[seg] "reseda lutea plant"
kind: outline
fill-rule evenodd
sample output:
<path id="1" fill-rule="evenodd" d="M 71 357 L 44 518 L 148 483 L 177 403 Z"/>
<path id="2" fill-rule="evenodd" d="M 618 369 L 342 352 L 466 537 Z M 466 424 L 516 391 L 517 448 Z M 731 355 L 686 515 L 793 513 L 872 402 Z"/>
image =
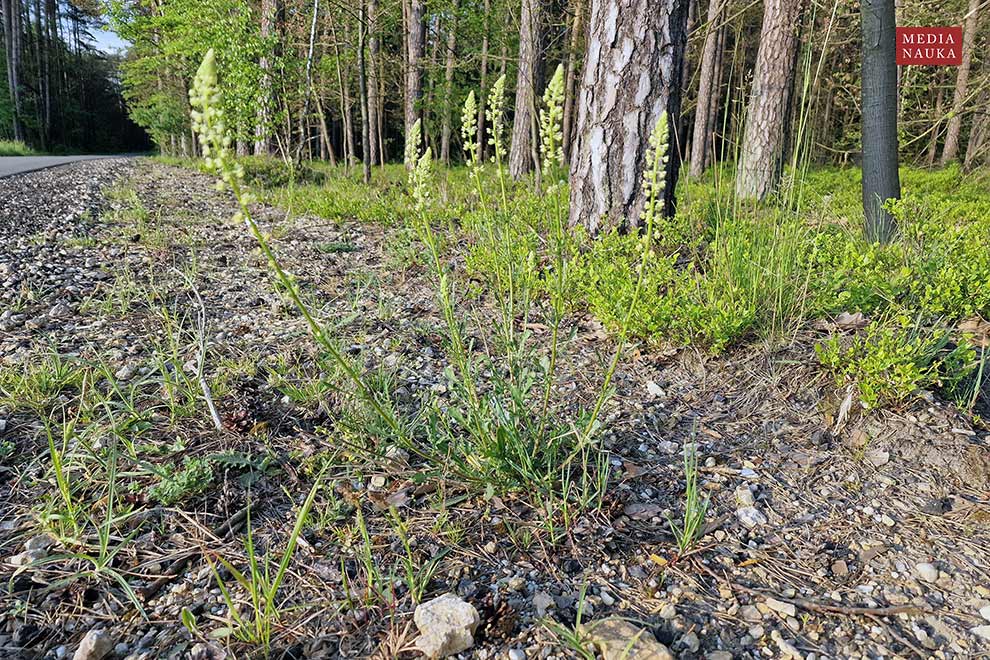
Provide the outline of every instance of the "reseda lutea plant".
<path id="1" fill-rule="evenodd" d="M 368 403 L 397 436 L 405 438 L 405 430 L 392 412 L 368 387 L 355 368 L 345 357 L 320 323 L 315 319 L 302 299 L 294 278 L 282 269 L 270 247 L 268 240 L 253 218 L 249 205 L 255 202 L 257 198 L 246 188 L 243 168 L 235 160 L 230 148 L 232 143 L 225 124 L 218 87 L 215 53 L 211 48 L 206 54 L 194 78 L 190 96 L 192 126 L 199 139 L 207 169 L 219 176 L 218 190 L 229 187 L 237 202 L 240 210 L 233 217 L 233 222 L 244 222 L 248 230 L 257 242 L 280 284 L 304 319 L 314 337 L 352 383 L 363 400 Z"/>

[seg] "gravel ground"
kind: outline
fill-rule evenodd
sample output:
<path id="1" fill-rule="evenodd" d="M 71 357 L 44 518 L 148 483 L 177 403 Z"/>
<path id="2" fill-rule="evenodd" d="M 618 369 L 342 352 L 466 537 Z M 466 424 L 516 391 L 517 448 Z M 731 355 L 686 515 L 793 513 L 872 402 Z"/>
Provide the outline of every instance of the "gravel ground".
<path id="1" fill-rule="evenodd" d="M 613 480 L 602 510 L 582 516 L 559 544 L 550 544 L 523 500 L 465 496 L 456 484 L 423 485 L 403 459 L 356 470 L 354 458 L 334 454 L 342 476 L 318 501 L 328 527 L 307 532 L 284 590 L 297 609 L 276 629 L 273 657 L 414 657 L 413 600 L 397 586 L 398 599 L 342 605 L 362 578 L 360 549 L 336 533 L 362 509 L 379 570 L 395 570 L 403 551 L 383 509 L 396 502 L 409 524 L 417 562 L 439 561 L 425 598 L 452 592 L 478 610 L 480 624 L 463 658 L 511 659 L 576 657 L 545 624 L 605 621 L 590 632 L 609 659 L 631 644 L 645 644 L 638 658 L 837 658 L 990 658 L 990 444 L 987 431 L 932 396 L 899 410 L 839 415 L 845 393 L 818 371 L 812 346 L 829 328 L 806 330 L 786 351 L 749 346 L 721 359 L 644 349 L 622 364 L 605 423 Z M 226 369 L 238 373 L 217 401 L 225 430 L 217 433 L 203 414 L 172 425 L 152 417 L 151 445 L 181 445 L 181 457 L 205 457 L 233 451 L 273 457 L 274 468 L 253 482 L 252 528 L 260 546 L 277 545 L 293 524 L 292 508 L 308 491 L 305 460 L 340 447 L 324 430 L 341 404 L 331 392 L 319 406 L 302 406 L 273 387 L 264 373 L 277 364 L 310 364 L 317 358 L 301 321 L 272 290 L 266 268 L 243 229 L 225 222 L 234 209 L 204 175 L 156 164 L 100 161 L 0 181 L 0 221 L 5 249 L 0 252 L 0 369 L 15 369 L 45 345 L 86 358 L 101 357 L 122 382 L 142 382 L 163 329 L 154 302 L 196 317 L 186 273 L 191 275 L 207 312 L 212 377 Z M 219 469 L 209 490 L 172 506 L 156 506 L 142 495 L 150 477 L 135 478 L 135 536 L 117 562 L 145 603 L 146 620 L 110 584 L 96 580 L 43 591 L 62 575 L 58 563 L 14 574 L 14 557 L 43 543 L 34 508 L 42 495 L 45 443 L 30 416 L 0 409 L 0 441 L 13 441 L 18 451 L 2 460 L 0 524 L 0 612 L 0 658 L 70 657 L 87 633 L 104 630 L 113 659 L 251 657 L 257 654 L 241 643 L 195 638 L 179 623 L 183 607 L 195 613 L 205 634 L 222 626 L 226 608 L 200 549 L 243 557 L 242 542 L 216 530 L 237 518 L 246 501 L 244 466 Z M 334 224 L 260 208 L 261 223 L 274 237 L 276 253 L 321 311 L 348 339 L 349 352 L 394 370 L 398 400 L 429 390 L 444 396 L 441 322 L 430 287 L 402 233 L 372 225 Z M 578 318 L 568 326 L 558 396 L 574 401 L 592 401 L 608 339 L 594 319 Z M 683 507 L 682 451 L 692 441 L 701 460 L 699 483 L 711 500 L 704 535 L 694 550 L 678 556 L 666 517 L 678 518 Z M 98 192 L 116 180 L 128 180 L 140 203 L 118 189 L 107 197 Z M 183 346 L 181 360 L 192 358 L 194 344 Z M 36 556 L 56 555 L 57 544 Z"/>

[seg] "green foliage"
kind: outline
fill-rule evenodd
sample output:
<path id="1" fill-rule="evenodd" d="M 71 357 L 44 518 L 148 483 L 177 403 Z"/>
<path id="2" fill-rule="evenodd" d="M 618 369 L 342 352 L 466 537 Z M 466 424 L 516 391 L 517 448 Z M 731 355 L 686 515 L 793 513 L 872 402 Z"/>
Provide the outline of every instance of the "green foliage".
<path id="1" fill-rule="evenodd" d="M 0 370 L 0 406 L 6 407 L 12 410 L 24 410 L 44 412 L 54 406 L 59 396 L 68 391 L 76 391 L 82 386 L 85 376 L 84 371 L 67 358 L 52 351 L 35 360 L 30 360 L 19 366 L 6 366 Z"/>
<path id="2" fill-rule="evenodd" d="M 689 552 L 701 535 L 704 521 L 709 505 L 709 497 L 699 494 L 697 481 L 698 475 L 698 466 L 697 447 L 694 441 L 694 431 L 690 442 L 684 446 L 683 457 L 685 483 L 684 506 L 683 518 L 679 524 L 668 518 L 668 523 L 677 543 L 679 552 L 682 556 Z"/>
<path id="3" fill-rule="evenodd" d="M 0 139 L 0 157 L 9 156 L 26 156 L 35 155 L 38 153 L 27 146 L 24 142 Z M 4 121 L 3 126 L 9 122 Z"/>
<path id="4" fill-rule="evenodd" d="M 897 315 L 892 318 L 871 323 L 863 333 L 850 338 L 833 337 L 815 347 L 823 365 L 835 373 L 838 385 L 855 384 L 864 405 L 869 408 L 886 404 L 903 402 L 922 389 L 940 386 L 944 383 L 957 384 L 967 379 L 974 369 L 975 350 L 965 341 L 953 347 L 947 331 L 922 327 L 918 322 L 905 315 Z"/>
<path id="5" fill-rule="evenodd" d="M 614 328 L 621 324 L 634 296 L 643 240 L 637 236 L 620 234 L 614 229 L 592 243 L 574 260 L 574 277 L 580 294 L 594 314 L 605 324 Z M 683 295 L 691 275 L 675 268 L 678 255 L 664 256 L 655 249 L 647 249 L 642 290 L 645 303 L 634 306 L 629 322 L 629 334 L 639 337 L 664 337 L 676 342 L 687 338 L 677 334 L 683 329 L 677 312 L 687 302 Z"/>
<path id="6" fill-rule="evenodd" d="M 259 104 L 270 102 L 262 97 L 260 60 L 263 55 L 276 67 L 281 63 L 274 53 L 275 40 L 262 38 L 257 30 L 258 18 L 249 6 L 235 0 L 180 0 L 162 5 L 161 11 L 147 12 L 141 5 L 112 0 L 109 10 L 111 24 L 121 37 L 132 42 L 131 55 L 122 65 L 123 88 L 130 115 L 136 123 L 145 128 L 163 151 L 170 151 L 174 140 L 185 141 L 189 133 L 189 106 L 186 94 L 187 85 L 205 53 L 211 48 L 215 49 L 223 94 L 223 106 L 232 137 L 245 140 L 253 139 Z M 260 129 L 265 133 L 272 131 L 272 125 Z M 273 110 L 271 120 L 275 121 L 279 117 Z"/>
<path id="7" fill-rule="evenodd" d="M 168 506 L 195 496 L 205 491 L 213 479 L 213 469 L 209 459 L 186 457 L 181 468 L 171 464 L 156 468 L 160 480 L 148 490 L 149 497 L 163 505 Z"/>

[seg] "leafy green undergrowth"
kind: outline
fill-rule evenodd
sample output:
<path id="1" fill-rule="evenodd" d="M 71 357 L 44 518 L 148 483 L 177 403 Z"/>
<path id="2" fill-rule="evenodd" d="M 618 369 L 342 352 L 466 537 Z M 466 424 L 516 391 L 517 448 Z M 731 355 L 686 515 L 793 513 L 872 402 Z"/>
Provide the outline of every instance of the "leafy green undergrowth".
<path id="1" fill-rule="evenodd" d="M 0 140 L 0 157 L 5 156 L 27 156 L 38 155 L 38 152 L 32 149 L 22 142 L 10 140 Z"/>
<path id="2" fill-rule="evenodd" d="M 628 335 L 656 344 L 699 347 L 716 354 L 753 339 L 784 343 L 810 321 L 859 312 L 873 320 L 858 352 L 822 362 L 841 380 L 857 380 L 866 406 L 904 400 L 906 390 L 967 378 L 972 360 L 957 374 L 947 374 L 948 364 L 940 362 L 931 379 L 878 376 L 858 357 L 879 359 L 876 337 L 901 337 L 890 318 L 908 318 L 931 339 L 945 335 L 955 344 L 964 339 L 952 331 L 962 319 L 990 316 L 990 192 L 990 174 L 984 171 L 966 174 L 952 166 L 937 171 L 902 167 L 903 199 L 890 205 L 898 224 L 898 236 L 886 246 L 867 242 L 862 231 L 860 171 L 853 168 L 824 168 L 786 177 L 783 199 L 754 205 L 733 199 L 732 167 L 715 168 L 699 180 L 682 179 L 678 192 L 678 213 L 673 219 L 658 219 L 646 265 L 640 300 L 629 320 Z M 499 182 L 489 165 L 477 180 L 465 166 L 440 171 L 428 212 L 447 248 L 462 250 L 470 277 L 485 283 L 496 299 L 512 293 L 496 289 L 522 276 L 534 296 L 546 296 L 558 247 L 567 253 L 565 305 L 569 310 L 585 308 L 613 330 L 619 329 L 636 287 L 643 239 L 634 233 L 608 232 L 594 239 L 572 228 L 563 247 L 549 238 L 561 198 L 567 204 L 566 186 L 534 194 L 532 181 L 509 183 L 504 201 Z M 374 169 L 371 185 L 363 184 L 360 168 L 311 163 L 288 178 L 277 173 L 281 162 L 248 159 L 247 176 L 262 184 L 264 200 L 296 212 L 330 219 L 378 222 L 403 229 L 414 222 L 413 201 L 406 187 L 406 170 L 400 163 Z M 498 237 L 489 235 L 491 208 L 503 216 Z"/>

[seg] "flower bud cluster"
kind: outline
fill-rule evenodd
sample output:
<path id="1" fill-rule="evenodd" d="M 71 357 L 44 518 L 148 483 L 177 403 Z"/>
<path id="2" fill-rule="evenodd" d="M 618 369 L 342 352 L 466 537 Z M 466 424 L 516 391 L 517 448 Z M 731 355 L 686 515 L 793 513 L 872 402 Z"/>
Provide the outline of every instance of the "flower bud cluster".
<path id="1" fill-rule="evenodd" d="M 646 202 L 642 215 L 644 222 L 648 223 L 655 219 L 655 211 L 658 199 L 662 198 L 666 184 L 666 166 L 668 159 L 669 135 L 668 115 L 665 110 L 659 118 L 649 138 L 649 147 L 646 154 L 646 165 L 643 178 L 643 190 Z"/>
<path id="2" fill-rule="evenodd" d="M 563 136 L 562 132 L 563 118 L 564 88 L 564 72 L 563 65 L 559 64 L 543 96 L 544 106 L 540 112 L 541 151 L 543 172 L 544 176 L 549 178 L 554 166 L 563 166 Z"/>
<path id="3" fill-rule="evenodd" d="M 467 162 L 469 169 L 473 172 L 480 172 L 481 168 L 477 138 L 478 127 L 477 124 L 477 113 L 478 111 L 475 93 L 472 89 L 465 101 L 462 112 L 462 120 L 461 133 L 465 150 L 468 156 Z"/>
<path id="4" fill-rule="evenodd" d="M 492 162 L 501 160 L 505 155 L 502 137 L 504 126 L 504 115 L 506 75 L 502 74 L 495 83 L 489 95 L 488 104 L 486 115 L 489 126 L 489 143 L 493 148 Z"/>
<path id="5" fill-rule="evenodd" d="M 243 183 L 244 175 L 243 167 L 235 161 L 231 148 L 232 141 L 227 129 L 222 108 L 222 99 L 218 85 L 216 58 L 214 50 L 209 49 L 195 75 L 189 94 L 193 130 L 198 137 L 206 168 L 220 177 L 217 188 L 222 190 L 225 186 L 238 187 Z M 250 203 L 254 199 L 242 199 L 243 204 Z"/>

